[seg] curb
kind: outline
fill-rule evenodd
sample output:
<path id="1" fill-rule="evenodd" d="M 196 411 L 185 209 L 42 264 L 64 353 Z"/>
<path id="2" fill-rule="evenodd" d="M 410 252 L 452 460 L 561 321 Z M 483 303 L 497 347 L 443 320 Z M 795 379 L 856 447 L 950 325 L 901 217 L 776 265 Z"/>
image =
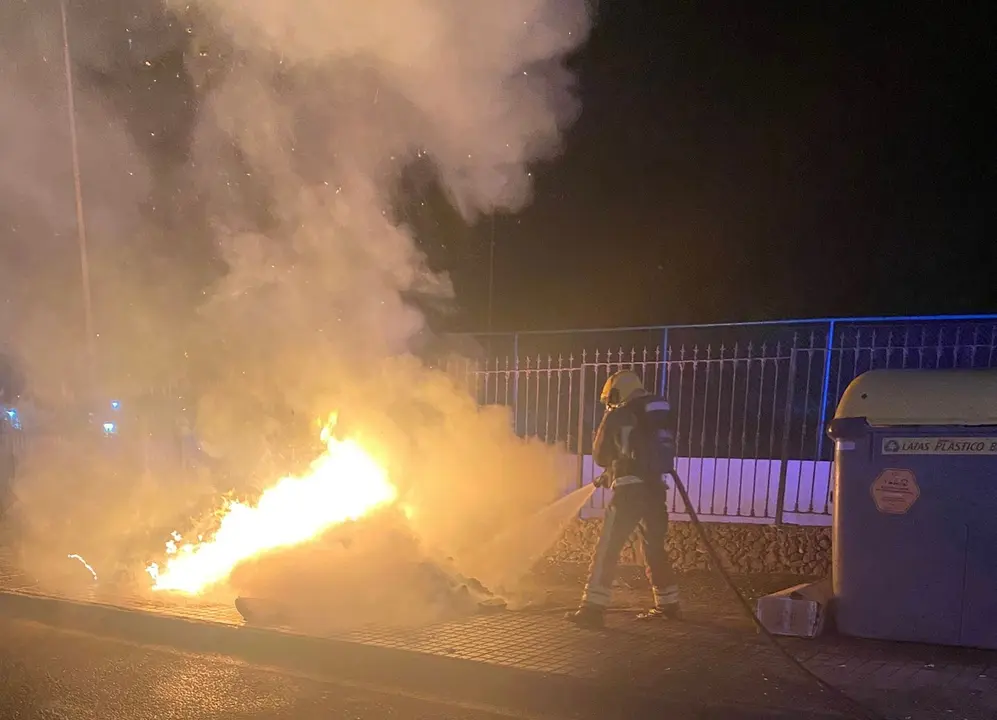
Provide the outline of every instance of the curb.
<path id="1" fill-rule="evenodd" d="M 252 664 L 336 680 L 448 702 L 455 702 L 546 716 L 655 717 L 695 720 L 751 720 L 812 717 L 816 720 L 840 720 L 846 716 L 832 712 L 814 713 L 738 705 L 691 708 L 673 694 L 657 696 L 634 689 L 554 674 L 487 664 L 482 662 L 369 645 L 343 640 L 306 636 L 285 631 L 223 624 L 48 596 L 0 590 L 0 616 L 137 644 L 159 646 L 192 653 L 226 655 Z"/>

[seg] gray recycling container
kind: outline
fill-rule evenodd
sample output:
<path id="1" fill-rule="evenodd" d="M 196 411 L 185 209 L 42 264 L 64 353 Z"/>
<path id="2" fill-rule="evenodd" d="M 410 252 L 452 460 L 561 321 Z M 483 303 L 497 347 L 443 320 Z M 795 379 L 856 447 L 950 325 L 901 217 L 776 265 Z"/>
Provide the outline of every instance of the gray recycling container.
<path id="1" fill-rule="evenodd" d="M 844 393 L 828 431 L 835 444 L 832 582 L 834 619 L 840 633 L 861 637 L 997 649 L 997 372 L 986 370 L 869 371 L 854 380 Z"/>

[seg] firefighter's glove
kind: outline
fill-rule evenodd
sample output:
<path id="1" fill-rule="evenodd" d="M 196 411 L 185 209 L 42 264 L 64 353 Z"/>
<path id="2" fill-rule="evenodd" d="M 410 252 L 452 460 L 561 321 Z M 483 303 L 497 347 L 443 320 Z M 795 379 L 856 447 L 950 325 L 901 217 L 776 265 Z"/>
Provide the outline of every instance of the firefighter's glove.
<path id="1" fill-rule="evenodd" d="M 597 488 L 609 488 L 611 484 L 611 479 L 610 474 L 607 470 L 606 472 L 604 472 L 593 481 L 593 485 Z"/>

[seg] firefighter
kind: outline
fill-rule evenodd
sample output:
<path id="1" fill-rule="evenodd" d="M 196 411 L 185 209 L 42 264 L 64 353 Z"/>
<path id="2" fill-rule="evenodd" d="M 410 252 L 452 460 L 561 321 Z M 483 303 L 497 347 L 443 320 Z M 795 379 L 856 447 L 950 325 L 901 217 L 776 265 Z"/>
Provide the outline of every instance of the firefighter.
<path id="1" fill-rule="evenodd" d="M 646 391 L 641 381 L 632 370 L 616 372 L 605 383 L 600 399 L 606 410 L 593 442 L 593 459 L 607 471 L 596 480 L 596 486 L 613 489 L 613 497 L 605 513 L 603 529 L 592 558 L 588 580 L 579 609 L 568 614 L 566 619 L 584 627 L 602 627 L 604 620 L 604 613 L 610 601 L 620 553 L 633 532 L 637 529 L 641 539 L 647 571 L 654 597 L 654 608 L 637 615 L 642 620 L 679 618 L 679 601 L 675 575 L 665 547 L 668 518 L 664 475 L 674 470 L 675 440 L 673 414 L 667 401 Z"/>

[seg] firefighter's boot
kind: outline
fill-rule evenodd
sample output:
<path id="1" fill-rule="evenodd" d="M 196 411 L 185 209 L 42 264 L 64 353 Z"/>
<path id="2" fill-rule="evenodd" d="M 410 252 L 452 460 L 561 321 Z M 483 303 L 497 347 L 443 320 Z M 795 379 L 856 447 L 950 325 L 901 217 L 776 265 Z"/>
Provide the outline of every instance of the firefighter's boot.
<path id="1" fill-rule="evenodd" d="M 605 626 L 604 609 L 595 605 L 587 604 L 583 604 L 577 610 L 570 612 L 565 615 L 565 619 L 581 627 L 593 629 L 599 629 Z"/>
<path id="2" fill-rule="evenodd" d="M 652 620 L 682 620 L 682 615 L 681 608 L 678 602 L 674 602 L 657 606 L 647 611 L 640 613 L 636 619 L 647 621 Z"/>

